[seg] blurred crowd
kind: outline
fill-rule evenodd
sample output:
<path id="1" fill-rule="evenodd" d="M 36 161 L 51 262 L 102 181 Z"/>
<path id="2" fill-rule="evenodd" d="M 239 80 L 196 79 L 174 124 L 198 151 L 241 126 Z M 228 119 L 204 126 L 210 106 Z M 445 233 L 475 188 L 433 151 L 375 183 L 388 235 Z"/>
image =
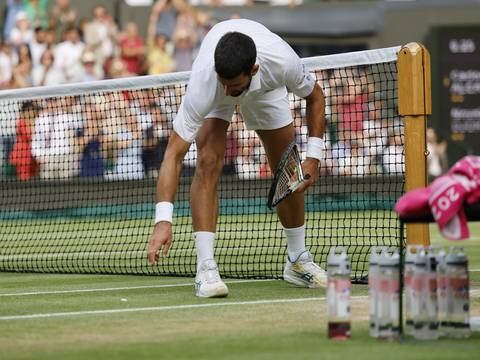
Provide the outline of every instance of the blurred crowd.
<path id="1" fill-rule="evenodd" d="M 252 0 L 158 0 L 152 5 L 146 40 L 141 37 L 136 23 L 128 22 L 120 29 L 104 6 L 98 5 L 93 10 L 91 18 L 79 19 L 69 0 L 56 0 L 53 6 L 48 7 L 48 0 L 7 0 L 8 8 L 0 51 L 0 89 L 58 84 L 189 70 L 202 39 L 214 22 L 194 5 L 250 5 Z M 60 179 L 75 177 L 102 177 L 106 179 L 137 179 L 155 177 L 163 157 L 173 118 L 178 109 L 185 87 L 171 87 L 130 91 L 104 92 L 87 95 L 8 103 L 0 113 L 0 170 L 3 175 L 25 180 L 37 178 Z M 404 173 L 403 126 L 396 110 L 393 82 L 381 81 L 390 74 L 372 66 L 362 66 L 324 71 L 315 71 L 315 75 L 326 96 L 326 155 L 321 167 L 322 175 L 345 176 L 362 176 Z M 270 178 L 271 174 L 263 147 L 254 132 L 244 128 L 240 108 L 236 110 L 230 126 L 225 157 L 225 171 L 247 179 Z M 291 96 L 290 102 L 302 155 L 306 151 L 307 130 L 305 119 L 305 101 Z M 437 140 L 432 128 L 428 136 L 431 141 L 429 163 L 433 176 L 438 176 L 445 167 L 445 145 Z M 194 143 L 183 162 L 187 173 L 191 173 L 195 165 L 196 149 Z M 299 1 L 277 0 L 270 3 L 295 6 Z M 391 88 L 381 87 L 388 82 Z"/>
<path id="2" fill-rule="evenodd" d="M 137 23 L 129 22 L 122 25 L 116 23 L 106 7 L 100 4 L 94 8 L 89 18 L 79 18 L 78 13 L 69 0 L 7 0 L 6 13 L 0 45 L 0 89 L 4 89 L 81 82 L 148 74 L 153 75 L 170 72 L 190 70 L 201 40 L 214 22 L 207 13 L 200 11 L 197 5 L 251 5 L 254 1 L 248 0 L 156 0 L 151 9 L 146 37 L 141 36 Z M 302 2 L 297 0 L 271 0 L 272 5 L 295 5 Z"/>
<path id="3" fill-rule="evenodd" d="M 2 130 L 3 154 L 3 175 L 20 179 L 63 179 L 75 177 L 93 177 L 111 180 L 130 180 L 156 177 L 167 143 L 173 120 L 185 91 L 185 85 L 160 85 L 156 88 L 124 91 L 96 91 L 86 95 L 51 98 L 20 102 L 9 102 L 3 106 Z M 379 71 L 372 66 L 315 71 L 316 78 L 326 94 L 326 111 L 325 159 L 321 165 L 322 176 L 371 176 L 404 175 L 403 121 L 397 116 L 393 89 L 379 89 L 381 81 L 374 83 L 372 70 Z M 268 179 L 272 176 L 263 147 L 255 132 L 245 128 L 239 107 L 232 118 L 227 138 L 224 172 L 242 179 Z M 291 110 L 301 154 L 305 154 L 307 141 L 306 110 L 305 100 L 290 95 Z M 436 140 L 434 130 L 429 128 L 429 164 L 437 176 L 443 171 L 445 163 L 441 160 L 445 153 L 445 146 Z M 197 156 L 195 142 L 191 147 L 184 161 L 184 175 L 192 175 Z M 390 75 L 374 73 L 379 79 Z"/>
<path id="4" fill-rule="evenodd" d="M 112 16 L 103 5 L 95 6 L 90 18 L 79 18 L 76 9 L 72 7 L 70 0 L 7 0 L 7 7 L 0 49 L 0 89 L 16 88 L 89 81 L 111 78 L 189 70 L 201 40 L 212 24 L 209 17 L 184 0 L 160 0 L 155 2 L 151 10 L 146 39 L 140 35 L 137 23 L 129 22 L 121 26 L 115 22 Z"/>

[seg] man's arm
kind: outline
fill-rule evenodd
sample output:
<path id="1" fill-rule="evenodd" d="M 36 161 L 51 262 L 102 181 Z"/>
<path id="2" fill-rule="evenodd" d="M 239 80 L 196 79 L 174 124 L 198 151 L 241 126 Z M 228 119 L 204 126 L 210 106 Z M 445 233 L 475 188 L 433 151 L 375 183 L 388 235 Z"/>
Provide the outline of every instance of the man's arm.
<path id="1" fill-rule="evenodd" d="M 183 140 L 174 130 L 170 136 L 165 155 L 160 170 L 157 182 L 157 204 L 162 204 L 168 207 L 170 203 L 172 209 L 182 167 L 182 162 L 191 144 Z M 173 240 L 172 233 L 172 223 L 165 219 L 157 222 L 157 215 L 161 219 L 172 215 L 171 214 L 156 214 L 156 223 L 153 232 L 150 238 L 148 249 L 148 259 L 150 264 L 156 264 L 159 258 L 158 252 L 162 250 L 162 256 L 166 256 L 171 246 Z M 164 211 L 168 211 L 163 207 Z"/>
<path id="2" fill-rule="evenodd" d="M 319 85 L 316 83 L 311 93 L 306 98 L 306 117 L 309 137 L 323 138 L 325 127 L 324 115 L 325 107 L 325 101 L 323 92 Z"/>
<path id="3" fill-rule="evenodd" d="M 309 138 L 307 148 L 307 156 L 305 160 L 302 164 L 302 168 L 306 178 L 305 183 L 297 191 L 303 191 L 310 186 L 314 184 L 318 176 L 318 168 L 320 159 L 311 155 L 316 156 L 322 152 L 323 148 L 323 139 L 325 128 L 324 112 L 325 110 L 325 101 L 323 92 L 319 85 L 315 83 L 313 90 L 306 98 L 306 118 Z"/>
<path id="4" fill-rule="evenodd" d="M 184 140 L 174 131 L 172 131 L 169 140 L 159 174 L 157 182 L 157 202 L 166 201 L 173 203 L 179 179 L 182 166 L 182 162 L 190 146 L 190 143 Z"/>

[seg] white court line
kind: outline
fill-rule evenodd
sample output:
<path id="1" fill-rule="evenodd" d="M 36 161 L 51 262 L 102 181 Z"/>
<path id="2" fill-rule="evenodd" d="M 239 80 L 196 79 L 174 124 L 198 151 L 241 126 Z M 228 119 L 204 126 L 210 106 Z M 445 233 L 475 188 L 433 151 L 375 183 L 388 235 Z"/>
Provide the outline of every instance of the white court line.
<path id="1" fill-rule="evenodd" d="M 174 284 L 152 285 L 139 286 L 125 287 L 105 288 L 89 289 L 76 289 L 68 290 L 46 291 L 30 292 L 18 293 L 12 293 L 0 294 L 0 297 L 28 296 L 41 295 L 80 293 L 111 291 L 134 290 L 140 289 L 163 288 L 183 287 L 188 286 L 194 286 L 193 282 L 188 283 Z M 258 279 L 256 280 L 237 280 L 225 282 L 228 284 L 249 283 L 259 282 L 279 281 L 275 279 Z"/>
<path id="2" fill-rule="evenodd" d="M 326 300 L 326 297 L 314 297 L 313 298 L 279 299 L 250 301 L 234 302 L 212 303 L 201 304 L 179 305 L 167 306 L 151 307 L 119 309 L 95 310 L 71 312 L 44 313 L 24 315 L 4 316 L 0 316 L 0 321 L 13 320 L 35 319 L 42 318 L 65 317 L 69 317 L 89 315 L 116 314 L 121 313 L 156 311 L 181 310 L 187 309 L 206 308 L 229 306 L 243 306 L 269 304 L 278 304 L 299 302 L 318 301 Z M 367 296 L 355 296 L 354 299 L 360 299 L 367 298 Z"/>
<path id="3" fill-rule="evenodd" d="M 70 312 L 45 313 L 22 315 L 0 316 L 0 321 L 36 319 L 41 318 L 68 317 L 91 315 L 113 314 L 154 311 L 181 310 L 187 309 L 206 308 L 228 306 L 246 306 L 251 305 L 274 304 L 315 301 L 322 301 L 326 300 L 326 297 L 314 297 L 310 298 L 280 299 L 234 302 L 213 303 L 201 304 L 179 305 L 168 306 L 150 307 L 119 309 L 93 310 Z M 352 299 L 368 299 L 368 296 L 352 296 Z M 471 295 L 476 296 L 480 296 L 480 291 L 476 290 L 471 291 Z"/>

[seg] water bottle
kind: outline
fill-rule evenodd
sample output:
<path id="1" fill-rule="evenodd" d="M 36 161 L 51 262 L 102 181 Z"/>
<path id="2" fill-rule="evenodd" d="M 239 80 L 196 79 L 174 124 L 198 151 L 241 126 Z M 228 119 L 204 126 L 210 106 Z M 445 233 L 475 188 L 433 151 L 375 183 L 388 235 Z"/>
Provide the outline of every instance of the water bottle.
<path id="1" fill-rule="evenodd" d="M 412 293 L 412 313 L 414 329 L 413 332 L 413 336 L 417 339 L 429 339 L 427 306 L 428 286 L 427 254 L 423 247 L 417 249 L 414 262 L 414 267 Z"/>
<path id="2" fill-rule="evenodd" d="M 448 329 L 449 325 L 447 321 L 447 289 L 446 266 L 446 254 L 444 249 L 440 249 L 436 254 L 437 266 L 437 292 L 438 312 L 439 336 L 446 336 L 449 331 Z"/>
<path id="3" fill-rule="evenodd" d="M 450 251 L 446 258 L 447 293 L 448 293 L 447 304 L 448 309 L 447 316 L 447 320 L 449 324 L 449 330 L 447 336 L 455 338 L 466 338 L 470 336 L 471 332 L 469 324 L 469 288 L 468 261 L 462 247 L 451 247 Z"/>
<path id="4" fill-rule="evenodd" d="M 348 256 L 344 247 L 333 247 L 330 251 L 327 261 L 328 266 L 327 271 L 328 276 L 327 295 L 328 336 L 330 339 L 339 340 L 345 340 L 351 337 L 351 314 L 350 291 L 351 287 L 350 272 L 350 266 Z"/>
<path id="5" fill-rule="evenodd" d="M 413 279 L 415 263 L 415 254 L 417 247 L 415 246 L 409 245 L 406 252 L 404 268 L 404 283 L 405 305 L 405 333 L 409 335 L 413 335 L 414 326 L 414 322 L 412 313 L 413 299 Z"/>
<path id="6" fill-rule="evenodd" d="M 427 250 L 427 258 L 426 273 L 427 279 L 426 283 L 427 287 L 426 291 L 425 306 L 427 313 L 427 327 L 425 335 L 429 339 L 438 339 L 439 335 L 438 330 L 438 311 L 437 288 L 437 262 L 436 253 L 439 249 L 431 246 Z"/>
<path id="7" fill-rule="evenodd" d="M 379 263 L 379 269 L 380 273 L 379 278 L 378 307 L 378 338 L 388 340 L 394 340 L 399 338 L 399 263 L 400 257 L 397 249 L 390 249 L 384 248 L 380 256 Z"/>
<path id="8" fill-rule="evenodd" d="M 373 337 L 378 337 L 378 326 L 377 315 L 378 305 L 377 307 L 378 298 L 379 270 L 379 264 L 381 249 L 377 247 L 372 247 L 369 263 L 368 282 L 369 310 L 370 328 L 370 335 Z"/>

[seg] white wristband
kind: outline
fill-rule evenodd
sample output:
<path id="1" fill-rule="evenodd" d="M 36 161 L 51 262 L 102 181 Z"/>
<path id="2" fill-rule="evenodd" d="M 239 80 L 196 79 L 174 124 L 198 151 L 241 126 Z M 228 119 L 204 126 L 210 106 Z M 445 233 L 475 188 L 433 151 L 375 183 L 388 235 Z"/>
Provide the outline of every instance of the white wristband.
<path id="1" fill-rule="evenodd" d="M 307 146 L 306 157 L 314 158 L 320 160 L 323 158 L 323 154 L 324 142 L 322 138 L 314 137 L 309 137 L 308 139 Z"/>
<path id="2" fill-rule="evenodd" d="M 173 215 L 173 205 L 172 203 L 163 201 L 156 204 L 155 219 L 155 224 L 156 224 L 162 221 L 166 221 L 172 223 Z"/>

